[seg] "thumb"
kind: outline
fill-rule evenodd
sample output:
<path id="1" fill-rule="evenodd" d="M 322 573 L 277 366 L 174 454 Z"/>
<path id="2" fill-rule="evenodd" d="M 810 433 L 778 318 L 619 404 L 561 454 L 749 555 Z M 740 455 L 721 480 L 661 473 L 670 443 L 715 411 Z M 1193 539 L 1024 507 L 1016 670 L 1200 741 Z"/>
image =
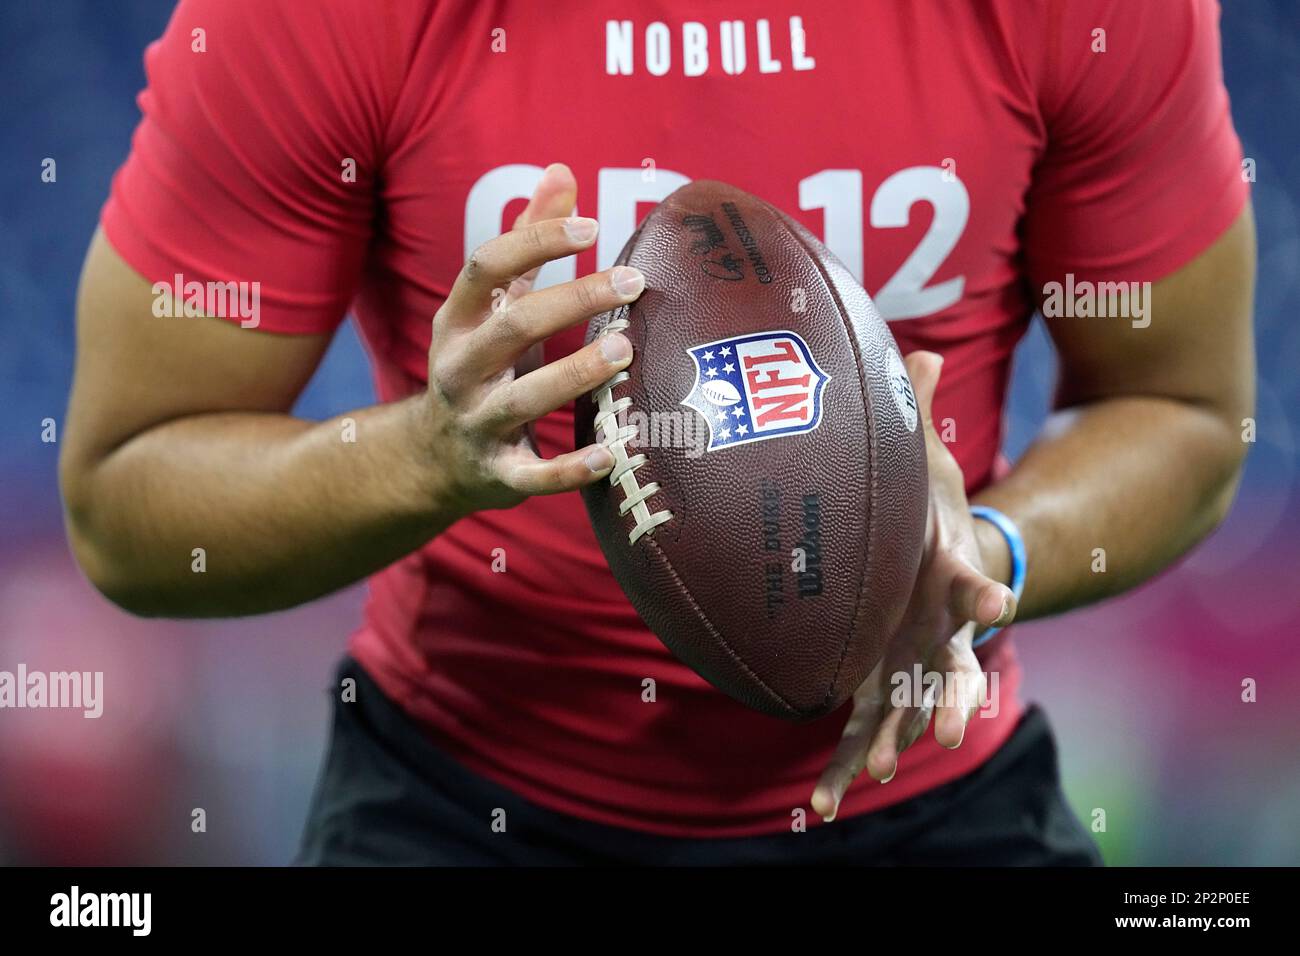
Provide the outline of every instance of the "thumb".
<path id="1" fill-rule="evenodd" d="M 932 404 L 939 380 L 943 359 L 939 354 L 927 351 L 915 351 L 905 356 L 904 363 L 916 397 L 920 414 L 925 428 L 927 439 L 934 434 L 932 414 Z"/>

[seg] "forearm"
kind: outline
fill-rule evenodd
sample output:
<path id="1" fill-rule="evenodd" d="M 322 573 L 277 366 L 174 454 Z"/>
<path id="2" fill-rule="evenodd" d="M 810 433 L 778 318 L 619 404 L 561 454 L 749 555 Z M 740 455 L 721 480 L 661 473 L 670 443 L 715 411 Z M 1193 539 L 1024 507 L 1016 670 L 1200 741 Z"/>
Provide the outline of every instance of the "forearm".
<path id="1" fill-rule="evenodd" d="M 1027 578 L 1017 620 L 1055 613 L 1119 593 L 1153 576 L 1205 537 L 1226 514 L 1236 487 L 1245 447 L 1240 431 L 1223 415 L 1193 404 L 1151 397 L 1123 397 L 1097 401 L 1054 414 L 1037 440 L 1005 479 L 981 491 L 972 501 L 1000 509 L 1016 522 L 1024 536 L 1028 557 Z M 1005 582 L 1010 578 L 1007 550 L 997 531 L 985 521 L 976 523 L 987 574 Z"/>
<path id="2" fill-rule="evenodd" d="M 187 416 L 144 431 L 92 464 L 65 470 L 65 494 L 70 538 L 79 561 L 99 590 L 127 609 L 143 615 L 190 617 L 260 613 L 294 606 L 352 583 L 422 545 L 456 519 L 456 507 L 413 436 L 418 433 L 419 398 L 368 408 L 318 424 L 278 414 L 228 413 Z M 355 438 L 345 432 L 345 418 L 355 422 Z"/>

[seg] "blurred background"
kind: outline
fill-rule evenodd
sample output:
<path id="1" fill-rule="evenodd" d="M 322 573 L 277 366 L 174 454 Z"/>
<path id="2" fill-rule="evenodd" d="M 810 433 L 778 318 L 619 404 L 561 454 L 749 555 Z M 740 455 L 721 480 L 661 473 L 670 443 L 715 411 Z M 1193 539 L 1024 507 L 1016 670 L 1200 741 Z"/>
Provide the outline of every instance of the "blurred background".
<path id="1" fill-rule="evenodd" d="M 44 419 L 62 421 L 73 362 L 74 291 L 83 251 L 136 122 L 143 48 L 161 33 L 172 5 L 168 0 L 52 0 L 0 4 L 0 142 L 7 172 L 0 184 L 0 572 L 0 669 L 104 671 L 112 705 L 98 721 L 67 711 L 0 710 L 0 863 L 281 864 L 293 855 L 325 742 L 331 670 L 360 614 L 361 588 L 292 612 L 237 622 L 139 621 L 116 610 L 85 584 L 64 543 L 56 479 L 57 445 L 41 442 Z M 1017 628 L 1029 698 L 1044 702 L 1058 732 L 1068 795 L 1085 823 L 1104 808 L 1106 831 L 1096 835 L 1111 865 L 1300 865 L 1300 494 L 1295 419 L 1300 409 L 1300 18 L 1291 0 L 1227 4 L 1222 18 L 1225 70 L 1239 134 L 1258 171 L 1254 194 L 1260 248 L 1257 308 L 1260 372 L 1258 434 L 1238 501 L 1225 526 L 1190 558 L 1146 587 L 1103 606 Z M 306 417 L 323 417 L 374 401 L 364 355 L 351 326 L 346 324 L 298 409 Z M 1051 352 L 1037 324 L 1019 352 L 1007 451 L 1019 455 L 1045 413 L 1054 372 Z M 44 157 L 58 160 L 57 184 L 39 181 Z M 1242 702 L 1242 682 L 1257 681 L 1257 702 Z M 206 812 L 206 833 L 191 832 L 191 814 Z"/>

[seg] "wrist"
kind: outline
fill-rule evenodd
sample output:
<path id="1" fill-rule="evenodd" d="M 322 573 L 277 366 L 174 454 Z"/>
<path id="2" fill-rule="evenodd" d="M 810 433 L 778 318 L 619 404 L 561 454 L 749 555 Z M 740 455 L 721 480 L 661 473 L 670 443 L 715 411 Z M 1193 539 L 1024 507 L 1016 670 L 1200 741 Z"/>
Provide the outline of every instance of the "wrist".
<path id="1" fill-rule="evenodd" d="M 997 509 L 986 505 L 971 506 L 971 514 L 975 521 L 976 529 L 985 524 L 993 529 L 1002 540 L 1009 566 L 1009 572 L 1006 578 L 1001 578 L 1011 590 L 1018 605 L 1024 589 L 1027 565 L 1027 554 L 1022 534 L 1014 520 Z M 1001 626 L 983 630 L 975 635 L 972 646 L 979 647 L 1000 632 Z M 991 542 L 980 549 L 984 555 L 986 546 L 990 562 L 995 566 L 999 564 L 998 551 Z M 997 567 L 987 567 L 983 570 L 986 576 L 993 577 Z"/>
<path id="2" fill-rule="evenodd" d="M 987 577 L 1009 586 L 1012 582 L 1013 560 L 1009 544 L 1005 536 L 991 522 L 980 520 L 973 520 L 977 545 L 981 562 L 981 570 Z"/>
<path id="3" fill-rule="evenodd" d="M 440 441 L 427 394 L 419 394 L 400 401 L 395 407 L 401 411 L 401 443 L 406 451 L 405 462 L 410 478 L 404 482 L 406 505 L 422 523 L 437 532 L 476 510 L 447 463 L 446 449 L 450 442 Z M 435 449 L 443 445 L 443 455 Z"/>

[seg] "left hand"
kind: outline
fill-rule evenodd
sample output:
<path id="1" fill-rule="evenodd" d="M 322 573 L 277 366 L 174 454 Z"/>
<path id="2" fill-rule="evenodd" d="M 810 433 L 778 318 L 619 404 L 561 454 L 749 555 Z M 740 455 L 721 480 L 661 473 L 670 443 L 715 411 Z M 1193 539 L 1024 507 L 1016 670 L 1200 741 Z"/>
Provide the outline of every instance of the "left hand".
<path id="1" fill-rule="evenodd" d="M 833 756 L 814 790 L 811 807 L 828 821 L 833 819 L 850 784 L 865 769 L 872 778 L 885 784 L 895 775 L 899 755 L 925 732 L 933 717 L 937 742 L 951 750 L 960 745 L 968 722 L 981 705 L 985 691 L 985 676 L 971 646 L 976 626 L 1003 626 L 1013 620 L 1017 605 L 1011 589 L 985 575 L 960 468 L 935 431 L 931 408 L 943 358 L 931 352 L 913 352 L 905 360 L 924 422 L 930 488 L 925 545 L 915 587 L 900 627 L 881 660 L 854 694 L 852 712 Z M 943 677 L 940 691 L 927 686 L 920 705 L 916 707 L 909 684 L 903 684 L 908 703 L 897 707 L 891 699 L 897 674 L 904 674 L 910 683 L 917 663 L 924 675 L 934 671 Z"/>

